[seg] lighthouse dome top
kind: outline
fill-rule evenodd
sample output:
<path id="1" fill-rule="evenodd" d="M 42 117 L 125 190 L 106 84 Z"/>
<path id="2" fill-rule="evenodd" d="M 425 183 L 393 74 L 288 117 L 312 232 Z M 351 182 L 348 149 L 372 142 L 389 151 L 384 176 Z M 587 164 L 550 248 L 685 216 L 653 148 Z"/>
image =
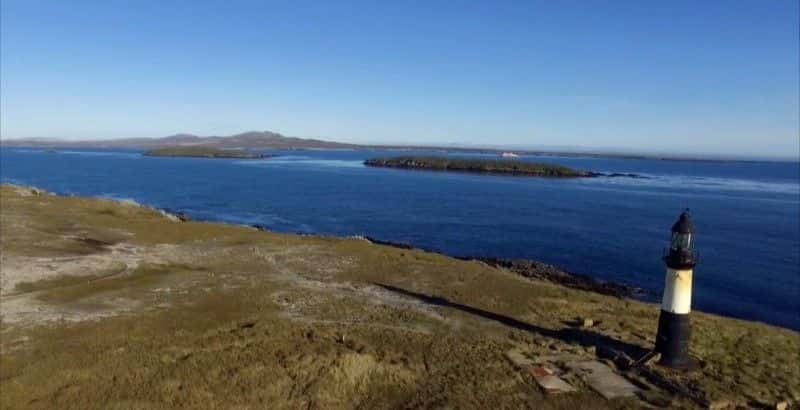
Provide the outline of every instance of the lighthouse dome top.
<path id="1" fill-rule="evenodd" d="M 695 227 L 691 220 L 690 210 L 687 207 L 681 214 L 678 219 L 672 227 L 672 232 L 677 233 L 687 234 L 691 234 L 695 232 Z"/>

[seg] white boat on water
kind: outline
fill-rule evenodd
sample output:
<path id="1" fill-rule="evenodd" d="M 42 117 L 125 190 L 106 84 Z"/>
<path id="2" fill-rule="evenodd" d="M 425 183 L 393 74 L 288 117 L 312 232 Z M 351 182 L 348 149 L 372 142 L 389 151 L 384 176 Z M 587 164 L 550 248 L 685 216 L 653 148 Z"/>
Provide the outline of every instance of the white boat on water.
<path id="1" fill-rule="evenodd" d="M 515 158 L 519 157 L 519 155 L 515 153 L 511 152 L 503 152 L 501 155 L 501 157 L 508 158 Z"/>

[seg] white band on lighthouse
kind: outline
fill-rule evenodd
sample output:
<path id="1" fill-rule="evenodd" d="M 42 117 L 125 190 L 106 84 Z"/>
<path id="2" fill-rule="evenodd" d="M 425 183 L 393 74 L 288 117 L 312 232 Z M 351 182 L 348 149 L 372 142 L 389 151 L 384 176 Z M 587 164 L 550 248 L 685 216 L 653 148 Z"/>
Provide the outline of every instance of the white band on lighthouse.
<path id="1" fill-rule="evenodd" d="M 662 310 L 676 314 L 688 314 L 691 309 L 692 281 L 692 270 L 678 270 L 667 268 L 664 292 L 662 300 Z"/>

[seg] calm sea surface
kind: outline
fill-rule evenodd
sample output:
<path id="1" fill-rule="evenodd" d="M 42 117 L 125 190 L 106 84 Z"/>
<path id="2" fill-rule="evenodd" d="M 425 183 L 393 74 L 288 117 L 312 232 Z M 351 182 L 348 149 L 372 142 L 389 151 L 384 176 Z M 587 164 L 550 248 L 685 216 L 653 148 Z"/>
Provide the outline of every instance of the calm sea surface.
<path id="1" fill-rule="evenodd" d="M 1 181 L 35 185 L 57 193 L 132 199 L 148 205 L 184 212 L 197 219 L 264 225 L 275 231 L 345 235 L 366 235 L 385 240 L 408 243 L 458 256 L 492 256 L 541 260 L 571 271 L 649 289 L 658 297 L 663 286 L 664 266 L 660 257 L 669 237 L 669 228 L 683 208 L 691 208 L 698 229 L 697 244 L 702 260 L 696 269 L 693 308 L 800 329 L 800 163 L 675 161 L 561 157 L 524 157 L 528 160 L 542 160 L 594 171 L 640 173 L 651 179 L 614 178 L 558 179 L 494 176 L 371 168 L 361 165 L 364 158 L 401 154 L 385 151 L 272 151 L 281 157 L 264 160 L 222 160 L 144 157 L 134 150 L 61 150 L 56 154 L 34 149 L 0 148 L 0 173 Z"/>

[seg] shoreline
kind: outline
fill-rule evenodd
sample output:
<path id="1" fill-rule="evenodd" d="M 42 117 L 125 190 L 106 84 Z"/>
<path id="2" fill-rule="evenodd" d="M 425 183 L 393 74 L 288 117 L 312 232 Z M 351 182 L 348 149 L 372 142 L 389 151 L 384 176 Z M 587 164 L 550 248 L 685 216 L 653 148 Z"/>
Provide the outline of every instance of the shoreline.
<path id="1" fill-rule="evenodd" d="M 461 260 L 478 262 L 488 266 L 505 270 L 523 278 L 542 281 L 569 288 L 622 299 L 628 299 L 655 305 L 659 304 L 655 293 L 646 289 L 617 282 L 600 280 L 585 274 L 573 272 L 545 262 L 531 259 L 494 257 L 490 256 L 467 256 L 455 255 L 439 250 L 422 247 L 407 243 L 384 240 L 366 235 L 336 235 L 287 231 L 275 231 L 264 225 L 231 222 L 219 219 L 196 219 L 181 210 L 167 207 L 156 207 L 130 199 L 124 199 L 102 196 L 85 196 L 70 194 L 61 194 L 49 191 L 33 186 L 9 182 L 1 182 L 0 186 L 5 185 L 18 189 L 29 189 L 44 195 L 67 197 L 96 198 L 153 210 L 160 213 L 171 221 L 180 222 L 196 222 L 213 223 L 231 226 L 240 226 L 265 232 L 304 237 L 310 237 L 362 240 L 375 245 L 386 246 L 398 249 L 416 250 Z M 800 330 L 776 324 L 714 312 L 706 312 L 727 318 L 769 325 L 793 331 Z"/>
<path id="2" fill-rule="evenodd" d="M 128 200 L 58 195 L 30 186 L 2 184 L 2 287 L 0 384 L 10 403 L 30 404 L 30 397 L 59 401 L 67 406 L 93 400 L 101 404 L 120 393 L 151 407 L 172 401 L 179 390 L 220 408 L 235 398 L 242 404 L 261 403 L 264 386 L 279 386 L 271 401 L 294 409 L 310 402 L 334 409 L 336 403 L 359 402 L 369 408 L 391 399 L 390 407 L 435 406 L 443 396 L 458 407 L 485 407 L 486 400 L 508 408 L 546 407 L 560 409 L 560 400 L 577 400 L 594 408 L 681 407 L 721 408 L 720 402 L 750 407 L 800 400 L 800 369 L 783 359 L 800 354 L 798 332 L 777 326 L 694 311 L 692 353 L 700 365 L 694 372 L 680 373 L 646 360 L 653 348 L 659 305 L 586 289 L 556 268 L 530 261 L 460 259 L 374 238 L 282 233 L 248 225 L 194 220 Z M 599 368 L 637 392 L 608 402 L 581 370 L 583 365 Z M 551 396 L 532 370 L 548 368 L 575 390 L 566 396 Z M 64 383 L 71 385 L 68 397 L 62 395 Z M 332 389 L 304 389 L 309 385 L 325 386 Z M 389 384 L 369 384 L 388 378 Z M 203 396 L 211 387 L 216 395 Z M 464 384 L 480 388 L 462 390 Z"/>
<path id="3" fill-rule="evenodd" d="M 399 249 L 416 250 L 464 261 L 475 261 L 491 267 L 503 269 L 523 278 L 543 281 L 572 289 L 588 291 L 599 295 L 610 296 L 620 299 L 626 299 L 660 306 L 659 292 L 621 282 L 601 280 L 584 273 L 576 272 L 545 262 L 533 259 L 449 254 L 445 251 L 423 247 L 408 243 L 385 240 L 367 235 L 343 235 L 273 230 L 262 224 L 239 223 L 222 219 L 197 219 L 181 210 L 168 207 L 157 207 L 128 198 L 121 198 L 106 196 L 88 196 L 72 194 L 61 194 L 18 182 L 0 182 L 0 186 L 7 185 L 24 189 L 29 188 L 47 194 L 64 197 L 93 198 L 112 201 L 117 203 L 132 205 L 156 211 L 173 221 L 214 223 L 230 226 L 240 226 L 265 232 L 302 237 L 310 237 L 363 240 L 372 244 L 386 246 Z M 701 310 L 694 307 L 693 311 L 716 315 L 730 319 L 763 324 L 793 331 L 800 332 L 798 328 L 748 317 L 733 315 L 721 310 Z"/>
<path id="4" fill-rule="evenodd" d="M 124 199 L 102 196 L 85 196 L 55 193 L 38 187 L 7 182 L 1 182 L 0 186 L 6 185 L 15 189 L 30 190 L 37 195 L 50 195 L 66 197 L 73 196 L 108 200 L 122 204 L 131 205 L 151 209 L 160 213 L 172 221 L 183 222 L 195 221 L 200 222 L 216 223 L 233 226 L 242 226 L 265 232 L 293 235 L 300 237 L 306 236 L 325 237 L 344 239 L 364 240 L 372 244 L 391 247 L 399 249 L 416 250 L 431 253 L 465 261 L 476 261 L 492 267 L 505 269 L 522 277 L 540 280 L 574 289 L 583 290 L 618 298 L 628 298 L 648 303 L 657 303 L 657 301 L 638 296 L 656 296 L 648 290 L 618 282 L 600 280 L 585 274 L 572 272 L 555 265 L 533 259 L 496 257 L 492 256 L 463 256 L 450 254 L 439 250 L 425 248 L 406 243 L 384 240 L 367 235 L 334 235 L 311 233 L 275 231 L 262 224 L 243 224 L 230 222 L 219 219 L 195 219 L 190 215 L 180 210 L 167 207 L 156 207 L 130 199 Z M 748 320 L 739 318 L 730 317 L 735 319 Z"/>
<path id="5" fill-rule="evenodd" d="M 480 262 L 492 267 L 505 269 L 523 277 L 531 279 L 537 279 L 567 287 L 620 298 L 629 298 L 649 303 L 658 303 L 654 300 L 649 300 L 645 296 L 656 296 L 651 292 L 645 289 L 613 281 L 602 281 L 585 274 L 571 272 L 555 265 L 532 259 L 471 256 L 462 256 L 449 254 L 441 251 L 419 247 L 410 244 L 383 240 L 368 236 L 357 236 L 353 238 L 366 240 L 374 244 L 393 247 L 400 249 L 419 250 L 448 256 L 459 260 Z"/>

